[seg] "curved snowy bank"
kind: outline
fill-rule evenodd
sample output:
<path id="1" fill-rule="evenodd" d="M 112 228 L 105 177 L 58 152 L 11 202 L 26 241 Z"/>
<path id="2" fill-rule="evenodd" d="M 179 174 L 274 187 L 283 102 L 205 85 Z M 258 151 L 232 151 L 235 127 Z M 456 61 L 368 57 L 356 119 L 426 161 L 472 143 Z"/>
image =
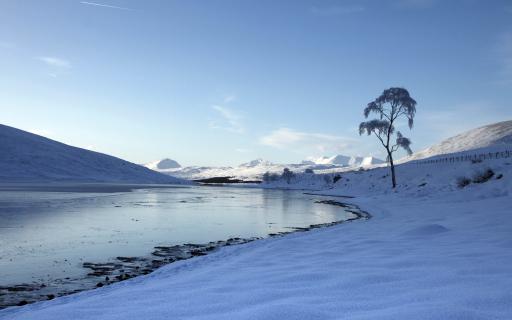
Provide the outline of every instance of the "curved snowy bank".
<path id="1" fill-rule="evenodd" d="M 440 196 L 436 198 L 409 199 L 395 195 L 353 199 L 355 203 L 372 213 L 373 219 L 321 229 L 253 242 L 243 245 L 224 248 L 213 254 L 171 264 L 149 275 L 95 290 L 19 308 L 12 308 L 0 311 L 0 319 L 268 319 L 512 319 L 512 268 L 512 217 L 510 213 L 511 195 L 471 197 L 472 192 Z"/>

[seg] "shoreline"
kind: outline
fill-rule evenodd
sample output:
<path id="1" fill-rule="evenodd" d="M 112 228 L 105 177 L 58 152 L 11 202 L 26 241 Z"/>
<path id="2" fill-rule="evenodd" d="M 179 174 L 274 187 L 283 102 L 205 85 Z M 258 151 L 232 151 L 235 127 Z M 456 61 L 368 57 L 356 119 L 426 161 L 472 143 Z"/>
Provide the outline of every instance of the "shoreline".
<path id="1" fill-rule="evenodd" d="M 232 238 L 225 240 L 214 241 L 204 244 L 185 243 L 180 245 L 166 246 L 155 246 L 153 252 L 147 256 L 131 257 L 119 256 L 107 262 L 84 262 L 82 267 L 91 270 L 86 276 L 79 278 L 54 279 L 51 283 L 25 283 L 6 286 L 0 286 L 0 310 L 18 306 L 22 306 L 43 301 L 47 301 L 81 292 L 88 291 L 152 273 L 161 267 L 178 261 L 190 259 L 199 256 L 204 256 L 217 251 L 223 247 L 244 244 L 258 240 L 284 236 L 290 234 L 309 231 L 314 229 L 325 228 L 361 219 L 366 220 L 370 219 L 371 215 L 354 204 L 345 203 L 333 200 L 316 200 L 315 203 L 338 206 L 356 217 L 320 224 L 312 224 L 306 227 L 289 227 L 290 231 L 284 231 L 276 233 L 268 233 L 268 237 L 238 238 Z"/>
<path id="2" fill-rule="evenodd" d="M 57 182 L 55 183 L 0 183 L 0 192 L 4 191 L 15 192 L 25 192 L 29 191 L 36 192 L 64 192 L 87 193 L 114 193 L 131 192 L 142 189 L 166 189 L 164 188 L 178 189 L 189 188 L 198 185 L 196 184 L 148 184 L 124 183 L 116 183 L 72 182 Z"/>

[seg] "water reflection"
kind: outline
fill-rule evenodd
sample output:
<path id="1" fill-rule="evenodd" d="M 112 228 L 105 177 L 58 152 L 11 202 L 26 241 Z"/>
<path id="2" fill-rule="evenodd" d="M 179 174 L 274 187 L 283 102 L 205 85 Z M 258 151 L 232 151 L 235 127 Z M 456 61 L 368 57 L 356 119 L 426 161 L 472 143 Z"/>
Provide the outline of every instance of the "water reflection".
<path id="1" fill-rule="evenodd" d="M 314 203 L 314 197 L 297 191 L 251 189 L 220 187 L 191 187 L 176 189 L 147 189 L 110 194 L 106 193 L 75 192 L 7 191 L 0 192 L 0 271 L 2 275 L 0 285 L 78 276 L 85 272 L 80 265 L 85 261 L 106 261 L 119 255 L 128 256 L 147 255 L 154 246 L 188 243 L 203 243 L 235 237 L 262 237 L 272 233 L 287 231 L 289 227 L 299 227 L 345 219 L 348 214 L 338 207 Z"/>

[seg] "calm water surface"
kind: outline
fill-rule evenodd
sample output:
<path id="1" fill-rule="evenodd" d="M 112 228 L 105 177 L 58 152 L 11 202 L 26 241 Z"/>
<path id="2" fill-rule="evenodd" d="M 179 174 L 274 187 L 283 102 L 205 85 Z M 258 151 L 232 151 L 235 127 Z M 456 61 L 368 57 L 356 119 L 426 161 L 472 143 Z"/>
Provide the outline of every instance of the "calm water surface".
<path id="1" fill-rule="evenodd" d="M 265 237 L 270 233 L 289 231 L 291 227 L 302 227 L 345 219 L 352 216 L 339 207 L 314 203 L 320 198 L 297 191 L 269 190 L 246 188 L 216 187 L 193 187 L 179 187 L 140 189 L 130 192 L 100 193 L 91 188 L 77 192 L 77 188 L 68 188 L 71 192 L 65 192 L 61 187 L 58 192 L 26 188 L 0 191 L 0 286 L 80 276 L 88 272 L 81 267 L 84 261 L 107 261 L 118 256 L 136 256 L 147 255 L 156 245 L 171 245 L 187 243 L 203 243 L 231 238 Z"/>

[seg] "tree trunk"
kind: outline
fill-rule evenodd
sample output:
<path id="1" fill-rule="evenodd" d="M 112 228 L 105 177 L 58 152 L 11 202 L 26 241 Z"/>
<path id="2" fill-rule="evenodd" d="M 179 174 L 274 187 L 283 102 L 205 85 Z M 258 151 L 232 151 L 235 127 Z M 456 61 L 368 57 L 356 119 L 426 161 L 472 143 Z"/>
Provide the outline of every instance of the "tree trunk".
<path id="1" fill-rule="evenodd" d="M 388 154 L 390 166 L 391 171 L 392 183 L 392 188 L 395 188 L 396 186 L 396 182 L 395 169 L 392 156 L 392 153 L 388 151 Z"/>

